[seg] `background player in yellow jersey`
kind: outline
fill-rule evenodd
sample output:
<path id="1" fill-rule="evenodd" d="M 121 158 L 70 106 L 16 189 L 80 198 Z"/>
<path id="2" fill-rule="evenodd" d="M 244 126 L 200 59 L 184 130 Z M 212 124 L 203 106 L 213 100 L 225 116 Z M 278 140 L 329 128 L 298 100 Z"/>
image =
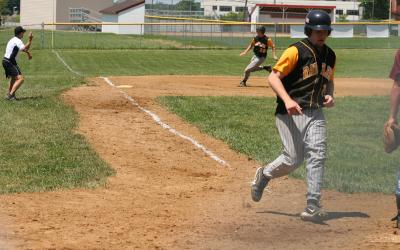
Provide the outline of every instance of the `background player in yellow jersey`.
<path id="1" fill-rule="evenodd" d="M 256 32 L 257 34 L 253 39 L 247 49 L 240 54 L 240 56 L 244 56 L 253 48 L 254 55 L 251 60 L 249 65 L 245 68 L 244 73 L 244 77 L 239 86 L 242 87 L 247 87 L 247 80 L 249 79 L 251 72 L 266 70 L 271 73 L 272 69 L 271 66 L 261 66 L 265 61 L 267 56 L 268 48 L 272 48 L 273 57 L 276 61 L 278 59 L 276 55 L 275 45 L 269 37 L 265 35 L 266 29 L 262 26 L 257 28 Z"/>
<path id="2" fill-rule="evenodd" d="M 275 66 L 269 77 L 270 85 L 277 95 L 276 124 L 283 146 L 283 153 L 272 162 L 262 167 L 258 168 L 251 189 L 251 193 L 253 201 L 260 201 L 263 191 L 271 179 L 287 175 L 306 161 L 308 191 L 306 195 L 307 205 L 301 216 L 302 220 L 315 221 L 322 221 L 326 215 L 321 209 L 320 203 L 325 161 L 327 157 L 327 144 L 326 123 L 322 108 L 334 106 L 334 89 L 333 78 L 336 59 L 335 53 L 325 43 L 332 29 L 330 16 L 325 11 L 313 10 L 308 13 L 305 22 L 305 33 L 308 37 L 292 45 L 285 51 Z"/>

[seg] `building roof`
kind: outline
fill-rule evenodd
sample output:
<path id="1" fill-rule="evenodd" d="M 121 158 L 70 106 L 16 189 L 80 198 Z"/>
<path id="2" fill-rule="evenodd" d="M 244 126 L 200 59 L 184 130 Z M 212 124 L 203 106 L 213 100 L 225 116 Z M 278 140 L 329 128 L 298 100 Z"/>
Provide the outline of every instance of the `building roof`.
<path id="1" fill-rule="evenodd" d="M 102 10 L 100 10 L 100 13 L 107 14 L 117 14 L 121 12 L 132 8 L 145 3 L 145 0 L 126 0 L 126 1 L 116 4 L 115 4 L 112 6 Z"/>
<path id="2" fill-rule="evenodd" d="M 332 6 L 314 5 L 305 5 L 285 4 L 256 4 L 256 6 L 263 7 L 270 7 L 287 8 L 305 8 L 322 9 L 335 9 L 336 7 L 337 6 Z"/>

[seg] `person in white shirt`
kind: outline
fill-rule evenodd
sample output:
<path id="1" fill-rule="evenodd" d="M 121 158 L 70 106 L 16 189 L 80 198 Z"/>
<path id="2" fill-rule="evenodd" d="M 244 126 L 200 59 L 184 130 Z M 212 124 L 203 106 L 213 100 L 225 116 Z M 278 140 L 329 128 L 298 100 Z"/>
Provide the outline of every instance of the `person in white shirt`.
<path id="1" fill-rule="evenodd" d="M 11 78 L 9 84 L 8 92 L 6 98 L 8 100 L 12 101 L 17 100 L 15 95 L 17 90 L 20 88 L 24 81 L 24 78 L 20 69 L 17 63 L 17 58 L 20 51 L 27 53 L 29 61 L 33 58 L 29 50 L 31 46 L 33 38 L 32 32 L 30 32 L 28 41 L 25 45 L 22 40 L 26 31 L 22 26 L 16 27 L 14 32 L 15 36 L 7 43 L 6 50 L 2 63 L 7 78 Z"/>

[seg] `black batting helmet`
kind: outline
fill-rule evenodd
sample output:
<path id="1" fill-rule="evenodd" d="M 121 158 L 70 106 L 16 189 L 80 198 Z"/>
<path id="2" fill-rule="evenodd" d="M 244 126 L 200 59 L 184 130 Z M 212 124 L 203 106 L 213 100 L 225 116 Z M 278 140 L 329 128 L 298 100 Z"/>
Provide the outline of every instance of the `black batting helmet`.
<path id="1" fill-rule="evenodd" d="M 320 10 L 313 10 L 308 13 L 306 17 L 305 24 L 304 32 L 308 37 L 312 35 L 311 34 L 312 30 L 325 30 L 329 31 L 329 35 L 332 30 L 331 23 L 331 19 L 328 13 L 324 11 Z"/>
<path id="2" fill-rule="evenodd" d="M 266 28 L 264 26 L 260 26 L 256 28 L 257 33 L 258 32 L 265 33 L 266 32 Z"/>

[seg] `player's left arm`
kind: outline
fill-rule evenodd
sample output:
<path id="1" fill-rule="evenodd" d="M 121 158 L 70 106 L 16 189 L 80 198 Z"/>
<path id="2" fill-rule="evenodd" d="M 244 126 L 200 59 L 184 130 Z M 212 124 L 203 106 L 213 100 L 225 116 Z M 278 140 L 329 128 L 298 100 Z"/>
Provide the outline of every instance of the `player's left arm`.
<path id="1" fill-rule="evenodd" d="M 274 60 L 278 60 L 278 58 L 276 54 L 276 49 L 275 45 L 270 37 L 268 40 L 268 48 L 269 46 L 272 50 Z"/>
<path id="2" fill-rule="evenodd" d="M 27 52 L 28 52 L 32 44 L 33 39 L 33 35 L 32 32 L 30 32 L 28 41 L 24 46 L 22 50 L 22 51 Z"/>
<path id="3" fill-rule="evenodd" d="M 332 78 L 327 84 L 326 87 L 326 93 L 324 97 L 325 98 L 324 103 L 323 102 L 324 107 L 330 108 L 334 106 L 335 105 L 334 94 L 334 82 Z"/>
<path id="4" fill-rule="evenodd" d="M 395 56 L 394 61 L 391 72 L 389 77 L 393 80 L 393 85 L 391 91 L 391 100 L 390 102 L 391 104 L 389 117 L 387 123 L 390 124 L 398 124 L 397 117 L 400 101 L 400 50 L 398 50 Z"/>
<path id="5" fill-rule="evenodd" d="M 335 55 L 334 60 L 333 66 L 332 68 L 329 76 L 329 80 L 327 84 L 326 85 L 326 90 L 324 98 L 323 106 L 329 108 L 333 107 L 335 105 L 334 94 L 334 78 L 336 63 L 336 57 Z"/>
<path id="6" fill-rule="evenodd" d="M 399 80 L 394 80 L 393 85 L 391 91 L 391 99 L 390 103 L 391 103 L 390 113 L 388 121 L 389 124 L 397 124 L 397 117 L 400 101 L 400 84 Z"/>
<path id="7" fill-rule="evenodd" d="M 30 32 L 29 37 L 27 44 L 24 45 L 22 44 L 23 47 L 19 48 L 22 49 L 20 50 L 26 53 L 28 57 L 29 61 L 30 60 L 32 59 L 32 55 L 30 51 L 29 50 L 32 44 L 33 39 L 33 35 L 32 32 Z"/>

